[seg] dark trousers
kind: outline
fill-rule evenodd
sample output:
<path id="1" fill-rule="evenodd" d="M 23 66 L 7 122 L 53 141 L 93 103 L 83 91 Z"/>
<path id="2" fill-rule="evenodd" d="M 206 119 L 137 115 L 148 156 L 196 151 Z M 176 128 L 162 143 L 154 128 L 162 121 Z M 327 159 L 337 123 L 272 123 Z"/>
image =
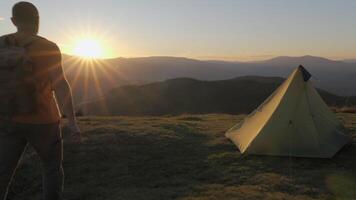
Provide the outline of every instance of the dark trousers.
<path id="1" fill-rule="evenodd" d="M 36 125 L 28 124 L 14 124 L 10 126 L 1 126 L 0 129 L 0 200 L 6 199 L 7 192 L 21 157 L 25 150 L 27 145 L 30 144 L 35 149 L 41 160 L 43 168 L 43 194 L 45 200 L 62 200 L 63 182 L 62 153 L 62 138 L 59 123 L 55 123 L 53 124 Z"/>

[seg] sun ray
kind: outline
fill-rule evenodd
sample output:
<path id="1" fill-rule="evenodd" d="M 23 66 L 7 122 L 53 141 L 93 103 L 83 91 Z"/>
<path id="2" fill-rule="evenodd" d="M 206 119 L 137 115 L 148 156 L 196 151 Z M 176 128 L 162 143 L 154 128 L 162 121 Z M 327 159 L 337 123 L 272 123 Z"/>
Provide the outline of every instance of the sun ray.
<path id="1" fill-rule="evenodd" d="M 68 74 L 74 70 L 76 70 L 77 66 L 78 68 L 78 63 L 80 63 L 82 59 L 80 58 L 74 57 L 70 57 L 69 60 L 68 60 L 62 64 L 66 66 L 65 71 L 66 69 L 66 73 L 68 73 Z"/>
<path id="2" fill-rule="evenodd" d="M 89 100 L 89 96 L 88 92 L 89 88 L 89 69 L 88 67 L 84 67 L 85 71 L 84 69 L 84 83 L 83 90 L 84 88 L 83 100 Z"/>
<path id="3" fill-rule="evenodd" d="M 83 70 L 83 67 L 82 66 L 78 66 L 78 70 L 77 70 L 75 75 L 74 76 L 72 80 L 72 84 L 71 82 L 72 87 L 76 89 L 78 81 L 79 81 L 79 77 L 81 74 Z"/>
<path id="4" fill-rule="evenodd" d="M 120 85 L 122 82 L 127 83 L 129 82 L 126 76 L 120 71 L 119 66 L 114 66 L 109 64 L 110 61 L 106 61 L 108 62 L 104 62 L 103 64 L 105 67 L 105 69 L 100 69 L 106 77 L 112 80 L 113 84 L 118 84 L 119 82 L 116 80 L 119 79 L 120 81 Z"/>
<path id="5" fill-rule="evenodd" d="M 97 93 L 98 98 L 103 98 L 104 96 L 103 89 L 101 85 L 101 83 L 98 78 L 96 72 L 95 72 L 93 67 L 90 68 L 94 82 L 94 86 Z M 105 102 L 106 101 L 99 101 L 101 102 L 100 104 L 101 110 L 104 114 L 108 114 L 109 112 L 108 113 L 108 108 Z"/>
<path id="6" fill-rule="evenodd" d="M 61 45 L 63 52 L 71 56 L 65 58 L 65 71 L 72 86 L 75 95 L 77 99 L 80 99 L 81 103 L 84 107 L 80 108 L 85 110 L 85 102 L 101 98 L 108 92 L 110 88 L 118 87 L 122 83 L 127 80 L 124 75 L 120 72 L 119 68 L 109 59 L 114 57 L 112 52 L 112 44 L 115 40 L 110 32 L 110 27 L 101 28 L 97 26 L 93 26 L 93 21 L 88 21 L 89 23 L 82 22 L 74 29 L 70 28 L 70 29 L 63 28 L 59 30 L 65 38 L 65 44 Z M 102 101 L 99 108 L 108 114 L 106 102 Z M 115 51 L 115 55 L 119 52 Z"/>
<path id="7" fill-rule="evenodd" d="M 96 68 L 100 71 L 101 74 L 105 76 L 106 80 L 107 80 L 112 84 L 110 85 L 116 86 L 117 82 L 118 82 L 117 80 L 118 78 L 122 79 L 121 78 L 120 76 L 116 76 L 114 75 L 118 72 L 116 70 L 112 70 L 111 66 L 109 65 L 104 61 L 97 61 L 95 62 L 100 63 L 101 67 Z"/>

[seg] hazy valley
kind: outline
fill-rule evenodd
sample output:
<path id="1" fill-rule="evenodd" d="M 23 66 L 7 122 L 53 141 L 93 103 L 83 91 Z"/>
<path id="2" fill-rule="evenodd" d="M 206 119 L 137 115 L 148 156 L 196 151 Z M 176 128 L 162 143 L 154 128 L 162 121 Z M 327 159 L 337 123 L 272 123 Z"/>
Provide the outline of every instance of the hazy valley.
<path id="1" fill-rule="evenodd" d="M 250 62 L 205 61 L 176 57 L 158 57 L 124 58 L 93 60 L 83 60 L 77 57 L 64 55 L 64 69 L 73 88 L 75 101 L 87 114 L 138 114 L 203 113 L 215 112 L 232 113 L 244 113 L 249 112 L 271 94 L 274 90 L 293 69 L 301 64 L 305 66 L 314 76 L 312 80 L 317 87 L 324 91 L 322 95 L 330 106 L 347 106 L 355 104 L 356 89 L 356 64 L 351 61 L 335 61 L 319 57 L 308 56 L 298 57 L 279 57 L 264 61 Z"/>

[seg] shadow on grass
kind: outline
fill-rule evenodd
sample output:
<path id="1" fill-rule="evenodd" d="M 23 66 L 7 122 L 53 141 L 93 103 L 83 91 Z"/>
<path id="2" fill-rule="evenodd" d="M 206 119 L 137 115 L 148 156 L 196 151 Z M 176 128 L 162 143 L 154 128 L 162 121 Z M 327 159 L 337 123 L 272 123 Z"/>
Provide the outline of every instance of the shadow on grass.
<path id="1" fill-rule="evenodd" d="M 203 145 L 207 140 L 207 136 L 195 132 L 192 128 L 185 125 L 164 123 L 153 126 L 163 133 L 144 132 L 134 132 L 112 128 L 104 129 L 94 129 L 85 133 L 87 136 L 83 145 L 76 147 L 65 144 L 64 165 L 66 176 L 65 199 L 144 199 L 175 199 L 185 195 L 197 184 L 215 179 L 217 175 L 214 170 L 210 170 L 206 159 L 209 153 L 209 148 Z M 29 161 L 36 157 L 31 150 L 24 160 L 11 190 L 10 199 L 38 199 L 40 195 L 40 167 L 38 162 Z"/>

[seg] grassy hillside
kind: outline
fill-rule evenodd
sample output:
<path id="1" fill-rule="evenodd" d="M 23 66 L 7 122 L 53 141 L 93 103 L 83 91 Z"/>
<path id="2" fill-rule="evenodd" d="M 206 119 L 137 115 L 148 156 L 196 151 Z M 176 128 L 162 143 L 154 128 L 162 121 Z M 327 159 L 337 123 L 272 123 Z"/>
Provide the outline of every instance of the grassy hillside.
<path id="1" fill-rule="evenodd" d="M 224 131 L 243 118 L 243 116 L 223 115 L 211 115 L 186 115 L 171 117 L 86 117 L 80 119 L 80 125 L 83 130 L 84 142 L 81 146 L 74 146 L 65 141 L 64 166 L 66 172 L 65 193 L 65 200 L 158 200 L 177 199 L 181 200 L 260 199 L 285 199 L 289 200 L 324 199 L 356 199 L 356 147 L 352 145 L 344 149 L 333 159 L 314 159 L 241 155 L 236 149 L 234 145 L 224 137 Z M 10 193 L 10 200 L 34 200 L 40 199 L 40 164 L 36 155 L 30 150 L 25 156 Z M 356 114 L 338 114 L 356 138 Z M 66 130 L 63 138 L 67 139 Z"/>

